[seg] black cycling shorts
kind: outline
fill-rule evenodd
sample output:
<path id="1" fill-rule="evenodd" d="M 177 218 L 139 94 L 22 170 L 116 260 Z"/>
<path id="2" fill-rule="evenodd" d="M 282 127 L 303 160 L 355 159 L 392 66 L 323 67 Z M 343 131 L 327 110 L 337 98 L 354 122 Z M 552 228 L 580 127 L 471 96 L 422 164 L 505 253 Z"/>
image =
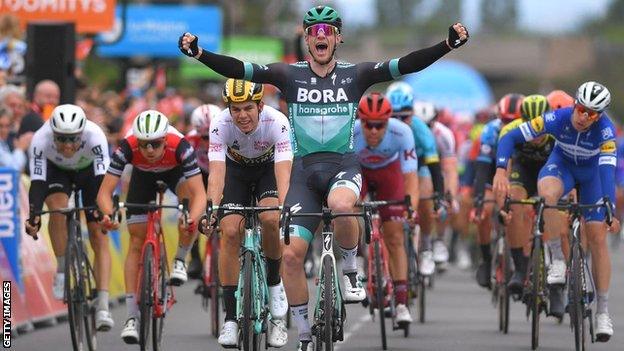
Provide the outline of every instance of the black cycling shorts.
<path id="1" fill-rule="evenodd" d="M 545 162 L 538 162 L 534 161 L 526 162 L 522 162 L 518 157 L 513 157 L 512 160 L 511 172 L 509 176 L 510 184 L 513 185 L 522 186 L 527 192 L 528 198 L 537 194 L 537 185 L 539 173 Z"/>
<path id="2" fill-rule="evenodd" d="M 156 181 L 164 181 L 167 185 L 169 190 L 175 193 L 178 185 L 186 180 L 184 175 L 180 166 L 176 166 L 173 169 L 162 172 L 150 172 L 141 170 L 135 167 L 132 170 L 126 202 L 130 203 L 147 204 L 152 201 L 156 201 L 157 189 Z M 147 210 L 135 208 L 131 208 L 126 210 L 127 221 L 129 224 L 136 223 L 143 223 L 147 221 Z"/>
<path id="3" fill-rule="evenodd" d="M 271 162 L 255 166 L 241 165 L 227 158 L 226 161 L 226 170 L 223 197 L 221 202 L 221 206 L 251 206 L 251 197 L 253 196 L 257 202 L 268 197 L 278 198 L 274 167 L 274 163 Z M 237 212 L 224 211 L 220 211 L 219 216 L 222 217 Z"/>
<path id="4" fill-rule="evenodd" d="M 64 193 L 70 196 L 72 189 L 72 184 L 75 184 L 77 190 L 81 190 L 82 205 L 85 207 L 96 206 L 96 199 L 103 176 L 96 177 L 94 172 L 92 163 L 88 166 L 80 170 L 65 170 L 60 168 L 48 160 L 47 163 L 46 191 L 45 198 L 54 193 Z M 84 214 L 88 222 L 94 222 L 95 218 L 92 211 L 88 211 Z"/>
<path id="5" fill-rule="evenodd" d="M 290 180 L 290 184 L 285 203 L 291 206 L 291 211 L 297 211 L 302 213 L 315 212 L 320 212 L 325 201 L 330 191 L 337 187 L 346 187 L 352 190 L 359 197 L 362 184 L 361 168 L 355 153 L 342 154 L 327 152 L 315 153 L 294 159 Z M 313 235 L 321 219 L 310 217 L 293 217 L 291 222 L 292 226 L 290 232 L 292 236 L 298 236 L 309 242 L 313 239 Z"/>

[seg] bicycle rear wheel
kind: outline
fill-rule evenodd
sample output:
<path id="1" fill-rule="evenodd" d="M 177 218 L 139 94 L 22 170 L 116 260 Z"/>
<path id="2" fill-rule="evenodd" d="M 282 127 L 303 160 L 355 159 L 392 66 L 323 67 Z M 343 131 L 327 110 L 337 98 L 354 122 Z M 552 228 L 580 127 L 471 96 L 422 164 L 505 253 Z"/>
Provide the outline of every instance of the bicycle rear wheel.
<path id="1" fill-rule="evenodd" d="M 333 351 L 334 347 L 333 340 L 333 321 L 335 306 L 334 285 L 334 272 L 332 259 L 328 254 L 323 258 L 322 265 L 322 271 L 321 275 L 322 283 L 322 292 L 321 296 L 322 300 L 319 305 L 322 310 L 322 314 L 318 316 L 321 319 L 314 322 L 321 327 L 317 329 L 315 346 L 317 351 Z"/>
<path id="2" fill-rule="evenodd" d="M 534 241 L 532 256 L 532 290 L 531 305 L 530 305 L 532 317 L 531 340 L 532 349 L 536 350 L 539 344 L 539 339 L 540 307 L 542 303 L 542 297 L 541 297 L 544 286 L 543 285 L 544 260 L 542 242 L 539 238 L 535 238 Z"/>
<path id="3" fill-rule="evenodd" d="M 143 266 L 141 270 L 140 287 L 139 285 L 140 297 L 139 307 L 140 311 L 140 323 L 139 340 L 141 351 L 150 350 L 150 344 L 154 341 L 150 337 L 151 324 L 153 317 L 153 307 L 154 303 L 153 298 L 152 285 L 154 273 L 153 268 L 153 246 L 148 244 L 145 248 L 143 259 Z"/>
<path id="4" fill-rule="evenodd" d="M 254 337 L 254 326 L 255 316 L 253 316 L 253 308 L 252 304 L 254 303 L 252 298 L 253 290 L 252 284 L 253 254 L 251 251 L 246 251 L 243 257 L 243 261 L 241 269 L 243 276 L 242 297 L 243 309 L 242 320 L 238 322 L 241 323 L 242 345 L 242 351 L 251 351 L 255 348 L 251 345 L 256 345 Z"/>
<path id="5" fill-rule="evenodd" d="M 585 333 L 584 312 L 583 289 L 582 285 L 583 273 L 579 244 L 576 243 L 572 245 L 571 256 L 571 268 L 569 293 L 570 299 L 570 315 L 571 325 L 574 332 L 575 348 L 578 351 L 585 350 Z"/>
<path id="6" fill-rule="evenodd" d="M 167 291 L 168 285 L 168 280 L 166 262 L 164 254 L 161 254 L 160 264 L 157 272 L 158 276 L 156 278 L 158 292 L 157 290 L 154 301 L 157 304 L 161 305 L 163 313 L 160 317 L 153 316 L 152 323 L 152 335 L 153 349 L 154 351 L 161 350 L 162 335 L 164 327 L 164 320 L 169 296 Z M 165 252 L 161 250 L 161 253 Z"/>
<path id="7" fill-rule="evenodd" d="M 375 240 L 374 245 L 374 257 L 373 257 L 375 268 L 375 283 L 377 306 L 379 314 L 379 318 L 381 334 L 382 345 L 382 349 L 385 350 L 387 349 L 387 342 L 385 324 L 385 309 L 384 286 L 382 271 L 381 254 L 380 242 Z"/>

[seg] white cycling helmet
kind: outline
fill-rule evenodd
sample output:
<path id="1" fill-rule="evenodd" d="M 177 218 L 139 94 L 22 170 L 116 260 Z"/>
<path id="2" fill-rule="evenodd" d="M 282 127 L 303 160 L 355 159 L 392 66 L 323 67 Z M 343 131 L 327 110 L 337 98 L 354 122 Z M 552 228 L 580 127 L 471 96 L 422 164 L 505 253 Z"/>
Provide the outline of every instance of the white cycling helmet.
<path id="1" fill-rule="evenodd" d="M 213 104 L 204 104 L 194 109 L 191 115 L 191 123 L 193 127 L 198 133 L 203 134 L 209 131 L 211 119 L 216 117 L 220 114 L 222 110 L 217 106 Z"/>
<path id="2" fill-rule="evenodd" d="M 604 111 L 609 105 L 611 101 L 611 95 L 608 89 L 603 85 L 599 83 L 593 81 L 589 81 L 582 84 L 578 89 L 576 96 L 576 102 L 584 106 L 589 109 L 600 112 Z"/>
<path id="3" fill-rule="evenodd" d="M 422 101 L 416 101 L 413 105 L 413 113 L 424 122 L 428 124 L 432 120 L 436 117 L 437 111 L 434 104 L 430 102 Z"/>
<path id="4" fill-rule="evenodd" d="M 140 113 L 135 119 L 133 123 L 133 133 L 139 140 L 153 140 L 165 137 L 167 133 L 169 125 L 169 122 L 166 116 L 161 112 L 154 110 L 147 110 Z"/>
<path id="5" fill-rule="evenodd" d="M 64 104 L 56 107 L 53 111 L 50 120 L 50 124 L 53 131 L 60 134 L 76 134 L 80 133 L 84 130 L 87 120 L 84 110 L 79 106 L 71 104 Z"/>

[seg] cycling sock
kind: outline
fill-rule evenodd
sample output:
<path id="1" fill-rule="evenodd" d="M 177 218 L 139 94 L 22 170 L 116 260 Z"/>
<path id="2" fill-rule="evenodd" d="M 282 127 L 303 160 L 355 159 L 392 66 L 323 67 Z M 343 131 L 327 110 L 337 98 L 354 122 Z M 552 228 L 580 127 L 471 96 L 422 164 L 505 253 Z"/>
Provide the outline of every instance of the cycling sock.
<path id="1" fill-rule="evenodd" d="M 549 240 L 548 243 L 549 250 L 551 254 L 551 258 L 554 260 L 565 260 L 562 250 L 561 238 L 559 236 L 558 238 Z"/>
<path id="2" fill-rule="evenodd" d="M 511 253 L 515 268 L 517 272 L 524 274 L 526 273 L 527 263 L 528 263 L 528 259 L 529 258 L 524 255 L 523 248 L 511 248 Z"/>
<path id="3" fill-rule="evenodd" d="M 357 272 L 357 263 L 356 259 L 358 247 L 357 245 L 353 248 L 347 249 L 340 247 L 342 254 L 343 261 L 342 266 L 343 275 L 344 274 L 353 272 Z"/>
<path id="4" fill-rule="evenodd" d="M 192 259 L 201 261 L 201 258 L 199 248 L 199 241 L 197 240 L 195 240 L 193 245 L 191 249 L 191 257 Z"/>
<path id="5" fill-rule="evenodd" d="M 597 292 L 597 308 L 596 313 L 604 313 L 608 314 L 608 291 L 606 292 Z"/>
<path id="6" fill-rule="evenodd" d="M 298 331 L 300 341 L 311 341 L 311 329 L 308 318 L 308 302 L 300 305 L 290 305 L 291 315 L 296 326 Z"/>
<path id="7" fill-rule="evenodd" d="M 107 290 L 98 290 L 97 293 L 97 306 L 96 310 L 99 311 L 108 311 L 109 309 L 109 291 Z"/>
<path id="8" fill-rule="evenodd" d="M 397 305 L 402 304 L 407 305 L 407 281 L 405 280 L 395 280 L 394 282 L 393 280 L 394 288 L 395 300 Z"/>
<path id="9" fill-rule="evenodd" d="M 180 260 L 184 262 L 186 262 L 186 258 L 191 248 L 191 246 L 187 246 L 185 247 L 181 245 L 179 245 L 177 251 L 175 258 L 175 259 Z"/>
<path id="10" fill-rule="evenodd" d="M 127 314 L 128 318 L 138 318 L 140 315 L 139 308 L 137 303 L 135 294 L 133 293 L 127 293 L 126 296 L 126 302 Z"/>
<path id="11" fill-rule="evenodd" d="M 225 311 L 225 321 L 236 321 L 236 300 L 235 293 L 237 289 L 237 285 L 230 286 L 222 286 L 223 294 L 223 300 Z"/>
<path id="12" fill-rule="evenodd" d="M 491 264 L 492 257 L 490 243 L 484 245 L 480 245 L 480 249 L 481 251 L 483 262 L 487 264 Z"/>
<path id="13" fill-rule="evenodd" d="M 422 233 L 422 251 L 428 251 L 432 250 L 432 241 L 431 234 L 428 234 Z"/>
<path id="14" fill-rule="evenodd" d="M 273 259 L 268 257 L 266 258 L 267 278 L 267 286 L 274 286 L 279 284 L 281 279 L 279 274 L 280 268 L 281 258 L 277 259 Z"/>
<path id="15" fill-rule="evenodd" d="M 56 272 L 59 273 L 64 273 L 65 271 L 65 257 L 63 254 L 62 256 L 58 256 L 56 257 L 57 261 L 57 268 Z"/>

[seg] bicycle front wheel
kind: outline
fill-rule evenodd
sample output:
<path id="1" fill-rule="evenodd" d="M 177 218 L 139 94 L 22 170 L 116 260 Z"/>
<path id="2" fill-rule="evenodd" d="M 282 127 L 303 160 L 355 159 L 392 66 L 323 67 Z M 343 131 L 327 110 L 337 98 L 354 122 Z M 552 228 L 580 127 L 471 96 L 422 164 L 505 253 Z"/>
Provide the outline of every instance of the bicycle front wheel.
<path id="1" fill-rule="evenodd" d="M 252 277 L 253 269 L 253 253 L 250 251 L 246 251 L 243 257 L 243 261 L 241 269 L 243 275 L 242 298 L 243 307 L 242 310 L 241 330 L 242 338 L 242 347 L 243 351 L 252 351 L 255 344 L 254 339 L 254 325 L 255 319 L 253 315 L 253 297 L 252 299 L 253 289 Z"/>
<path id="2" fill-rule="evenodd" d="M 157 286 L 156 298 L 154 300 L 155 304 L 159 304 L 161 306 L 163 313 L 161 316 L 153 316 L 152 323 L 152 335 L 153 349 L 154 351 L 161 350 L 162 334 L 164 327 L 164 320 L 169 297 L 167 289 L 168 285 L 167 266 L 166 268 L 167 263 L 165 259 L 165 255 L 161 254 L 159 269 L 157 273 L 158 275 L 156 280 Z M 165 253 L 162 249 L 160 253 Z"/>
<path id="3" fill-rule="evenodd" d="M 154 274 L 153 267 L 153 258 L 154 254 L 152 245 L 146 245 L 143 257 L 143 266 L 141 272 L 140 284 L 139 288 L 140 294 L 140 298 L 139 307 L 141 316 L 140 319 L 140 327 L 139 338 L 141 351 L 150 350 L 150 345 L 149 344 L 154 341 L 150 338 L 151 323 L 153 318 L 153 295 L 152 291 L 153 287 L 152 283 Z"/>
<path id="4" fill-rule="evenodd" d="M 385 306 L 384 285 L 382 271 L 381 253 L 380 242 L 375 240 L 374 247 L 374 257 L 373 257 L 375 268 L 375 283 L 377 306 L 379 314 L 379 318 L 381 334 L 382 345 L 382 349 L 385 350 L 387 349 L 387 342 L 385 324 Z"/>
<path id="5" fill-rule="evenodd" d="M 210 266 L 208 271 L 204 274 L 210 274 L 211 279 L 208 283 L 208 287 L 210 296 L 210 305 L 211 327 L 211 332 L 214 337 L 218 338 L 220 331 L 220 322 L 219 318 L 220 314 L 219 297 L 218 262 L 218 241 L 215 239 L 208 239 L 210 240 L 214 240 L 211 246 L 211 251 L 207 254 L 205 259 Z"/>
<path id="6" fill-rule="evenodd" d="M 571 256 L 572 254 L 571 263 L 570 286 L 569 290 L 570 302 L 570 317 L 572 328 L 574 332 L 575 346 L 576 351 L 585 350 L 585 333 L 584 312 L 583 289 L 582 285 L 583 273 L 583 269 L 580 251 L 579 244 L 575 242 L 572 246 Z"/>
<path id="7" fill-rule="evenodd" d="M 544 287 L 543 282 L 544 262 L 542 241 L 536 238 L 534 241 L 532 256 L 532 273 L 531 280 L 532 284 L 531 311 L 532 317 L 531 340 L 532 349 L 536 350 L 539 344 L 540 309 L 542 302 L 542 292 Z"/>
<path id="8" fill-rule="evenodd" d="M 505 245 L 503 245 L 502 253 L 499 258 L 499 267 L 500 271 L 496 273 L 501 275 L 497 278 L 497 282 L 499 285 L 498 291 L 499 297 L 498 305 L 499 311 L 499 330 L 506 334 L 508 333 L 509 323 L 510 295 L 509 293 L 508 282 L 511 275 L 510 260 L 511 260 L 509 248 Z"/>
<path id="9" fill-rule="evenodd" d="M 316 341 L 316 351 L 333 351 L 334 347 L 333 340 L 333 323 L 335 307 L 334 268 L 331 256 L 327 255 L 323 258 L 321 275 L 322 283 L 322 292 L 320 306 L 323 310 L 319 320 L 316 321 L 320 327 L 317 331 Z"/>

